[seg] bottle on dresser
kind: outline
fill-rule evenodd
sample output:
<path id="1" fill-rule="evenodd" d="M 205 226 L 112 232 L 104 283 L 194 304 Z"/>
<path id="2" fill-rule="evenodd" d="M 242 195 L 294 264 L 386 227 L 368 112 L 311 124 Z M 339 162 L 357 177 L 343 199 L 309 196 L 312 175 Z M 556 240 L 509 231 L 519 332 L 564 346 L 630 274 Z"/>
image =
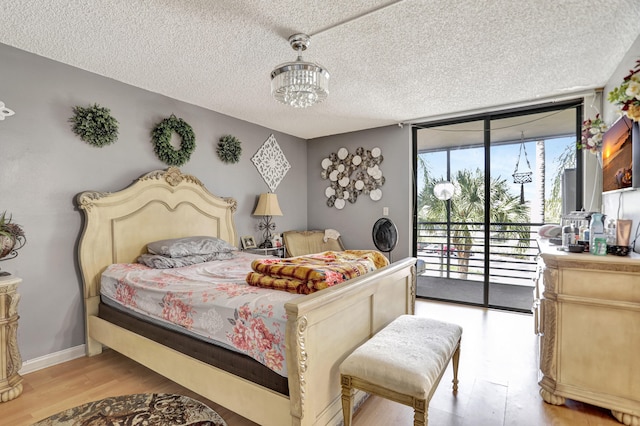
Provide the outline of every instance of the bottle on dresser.
<path id="1" fill-rule="evenodd" d="M 616 220 L 612 218 L 610 219 L 609 219 L 607 223 L 606 234 L 606 238 L 607 246 L 613 246 L 617 245 Z"/>
<path id="2" fill-rule="evenodd" d="M 572 224 L 568 224 L 563 226 L 562 231 L 562 246 L 566 248 L 570 245 L 576 244 L 575 239 L 575 234 L 574 225 Z"/>
<path id="3" fill-rule="evenodd" d="M 605 231 L 604 224 L 604 215 L 600 213 L 592 213 L 590 225 L 590 253 L 597 255 L 607 255 L 607 248 Z"/>

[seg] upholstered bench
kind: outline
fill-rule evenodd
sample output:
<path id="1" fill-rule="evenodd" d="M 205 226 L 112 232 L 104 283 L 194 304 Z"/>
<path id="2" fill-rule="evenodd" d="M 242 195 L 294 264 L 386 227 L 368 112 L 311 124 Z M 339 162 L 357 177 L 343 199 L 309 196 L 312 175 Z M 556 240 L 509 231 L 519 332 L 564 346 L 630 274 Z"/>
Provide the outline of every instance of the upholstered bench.
<path id="1" fill-rule="evenodd" d="M 344 425 L 351 426 L 354 388 L 373 394 L 413 407 L 414 411 L 414 426 L 427 425 L 428 405 L 450 360 L 453 359 L 453 392 L 457 391 L 458 385 L 457 372 L 458 368 L 462 328 L 458 325 L 411 315 L 402 315 L 396 319 L 349 355 L 340 366 Z"/>

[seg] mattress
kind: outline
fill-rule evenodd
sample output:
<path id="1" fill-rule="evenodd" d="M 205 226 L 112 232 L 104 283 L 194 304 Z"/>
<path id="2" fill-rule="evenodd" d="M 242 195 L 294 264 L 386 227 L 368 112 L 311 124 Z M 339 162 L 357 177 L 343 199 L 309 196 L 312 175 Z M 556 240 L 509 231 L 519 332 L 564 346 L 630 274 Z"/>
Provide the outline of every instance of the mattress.
<path id="1" fill-rule="evenodd" d="M 283 377 L 287 376 L 285 348 L 286 313 L 284 303 L 302 296 L 297 294 L 249 286 L 244 279 L 251 270 L 251 261 L 264 256 L 239 251 L 233 259 L 213 261 L 174 269 L 153 269 L 140 264 L 114 264 L 107 267 L 101 278 L 101 298 L 106 304 L 171 329 L 249 356 Z"/>
<path id="2" fill-rule="evenodd" d="M 181 353 L 248 380 L 289 397 L 288 378 L 282 376 L 250 357 L 241 353 L 227 349 L 221 346 L 209 343 L 202 339 L 194 338 L 182 332 L 172 330 L 162 325 L 134 315 L 119 308 L 102 303 L 99 306 L 99 317 L 111 323 L 173 349 Z"/>

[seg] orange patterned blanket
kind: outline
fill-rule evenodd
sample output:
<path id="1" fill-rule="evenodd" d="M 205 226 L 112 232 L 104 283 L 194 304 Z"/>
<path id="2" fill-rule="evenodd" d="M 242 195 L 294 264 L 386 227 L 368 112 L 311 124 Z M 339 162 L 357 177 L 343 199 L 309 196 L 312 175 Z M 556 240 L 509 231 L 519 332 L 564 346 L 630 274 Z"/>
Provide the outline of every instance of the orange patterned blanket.
<path id="1" fill-rule="evenodd" d="M 248 284 L 255 286 L 286 291 L 301 294 L 309 294 L 365 274 L 389 264 L 388 260 L 382 253 L 372 250 L 346 250 L 344 251 L 330 251 L 314 254 L 282 259 L 258 259 L 251 262 L 253 271 L 248 274 L 246 280 Z"/>

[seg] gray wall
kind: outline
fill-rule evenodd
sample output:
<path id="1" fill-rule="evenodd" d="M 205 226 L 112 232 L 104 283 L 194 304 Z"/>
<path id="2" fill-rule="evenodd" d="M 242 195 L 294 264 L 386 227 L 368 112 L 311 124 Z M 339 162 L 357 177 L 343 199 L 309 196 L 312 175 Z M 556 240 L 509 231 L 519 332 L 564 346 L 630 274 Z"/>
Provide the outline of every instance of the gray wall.
<path id="1" fill-rule="evenodd" d="M 398 260 L 412 254 L 412 227 L 411 223 L 412 207 L 412 143 L 410 127 L 389 126 L 381 128 L 314 139 L 308 142 L 308 229 L 317 229 L 336 228 L 341 234 L 343 242 L 347 248 L 358 249 L 375 248 L 372 238 L 372 228 L 376 221 L 383 216 L 383 207 L 389 207 L 389 217 L 397 226 L 399 233 L 398 245 L 392 253 L 392 260 Z M 342 210 L 327 206 L 325 191 L 330 182 L 321 178 L 322 160 L 342 147 L 346 147 L 351 154 L 359 147 L 370 149 L 377 147 L 381 148 L 384 159 L 380 166 L 386 180 L 382 188 L 382 198 L 375 202 L 363 193 L 354 204 L 348 203 Z"/>
<path id="2" fill-rule="evenodd" d="M 200 178 L 210 191 L 218 195 L 235 197 L 239 201 L 236 223 L 240 235 L 252 234 L 258 237 L 257 218 L 250 216 L 258 194 L 269 190 L 249 159 L 272 132 L 268 129 L 124 84 L 0 44 L 0 100 L 17 113 L 0 123 L 0 211 L 8 210 L 25 229 L 28 241 L 16 259 L 0 262 L 0 267 L 22 277 L 18 340 L 23 359 L 28 360 L 84 344 L 81 291 L 76 259 L 76 247 L 81 225 L 81 214 L 74 206 L 75 194 L 85 190 L 112 191 L 121 189 L 146 172 L 168 167 L 155 157 L 149 132 L 162 119 L 173 113 L 191 124 L 196 134 L 197 147 L 188 163 L 180 169 Z M 370 230 L 385 206 L 389 207 L 389 216 L 399 228 L 399 244 L 392 254 L 394 260 L 411 254 L 412 171 L 410 126 L 381 128 L 305 141 L 288 135 L 274 133 L 292 167 L 277 190 L 284 216 L 276 220 L 279 230 L 337 228 L 348 248 L 374 248 Z M 385 158 L 381 166 L 386 180 L 381 201 L 375 202 L 364 196 L 341 210 L 327 207 L 325 193 L 327 182 L 320 177 L 322 159 L 344 146 L 351 152 L 360 146 L 369 149 L 379 146 Z M 115 145 L 99 148 L 87 145 L 72 133 L 68 121 L 73 106 L 94 104 L 108 107 L 120 123 L 120 136 Z M 635 226 L 640 219 L 640 190 L 603 196 L 604 212 L 615 218 L 620 204 L 620 217 L 633 218 Z M 240 163 L 225 166 L 215 155 L 215 145 L 219 137 L 231 133 L 242 141 L 243 153 Z M 618 84 L 640 55 L 640 38 L 634 44 L 605 89 L 605 94 Z M 608 124 L 615 119 L 614 109 L 605 102 L 604 117 Z"/>
<path id="3" fill-rule="evenodd" d="M 0 122 L 0 212 L 6 210 L 25 228 L 27 243 L 16 259 L 0 262 L 0 268 L 23 278 L 20 293 L 18 341 L 24 361 L 84 344 L 81 286 L 76 259 L 76 247 L 81 227 L 81 212 L 74 207 L 75 194 L 86 190 L 113 191 L 121 189 L 146 172 L 168 167 L 155 156 L 149 132 L 158 122 L 172 113 L 188 122 L 194 128 L 197 146 L 189 161 L 180 170 L 198 177 L 213 194 L 237 198 L 239 206 L 235 217 L 239 235 L 253 234 L 260 242 L 260 233 L 257 229 L 258 218 L 251 216 L 258 194 L 269 190 L 250 159 L 272 132 L 271 130 L 137 88 L 7 46 L 0 44 L 0 100 L 16 114 Z M 273 133 L 292 167 L 276 191 L 284 216 L 275 220 L 279 230 L 306 228 L 307 146 L 305 140 L 279 133 Z M 73 134 L 68 123 L 74 105 L 86 106 L 95 103 L 110 108 L 113 116 L 120 122 L 117 143 L 101 148 L 90 146 Z M 239 163 L 227 165 L 220 161 L 215 152 L 218 138 L 230 133 L 242 141 L 243 154 Z"/>
<path id="4" fill-rule="evenodd" d="M 602 212 L 606 214 L 607 218 L 632 219 L 633 223 L 631 238 L 632 242 L 640 219 L 640 189 L 633 190 L 626 190 L 603 193 L 602 198 L 603 207 Z M 614 73 L 605 87 L 604 92 L 605 99 L 602 117 L 605 122 L 610 125 L 618 119 L 619 115 L 616 107 L 606 101 L 607 94 L 614 88 L 620 85 L 624 77 L 628 74 L 630 69 L 634 68 L 638 59 L 640 59 L 640 37 L 638 37 Z M 640 170 L 633 170 L 634 179 L 640 175 Z M 636 251 L 640 253 L 640 241 L 636 246 Z"/>

